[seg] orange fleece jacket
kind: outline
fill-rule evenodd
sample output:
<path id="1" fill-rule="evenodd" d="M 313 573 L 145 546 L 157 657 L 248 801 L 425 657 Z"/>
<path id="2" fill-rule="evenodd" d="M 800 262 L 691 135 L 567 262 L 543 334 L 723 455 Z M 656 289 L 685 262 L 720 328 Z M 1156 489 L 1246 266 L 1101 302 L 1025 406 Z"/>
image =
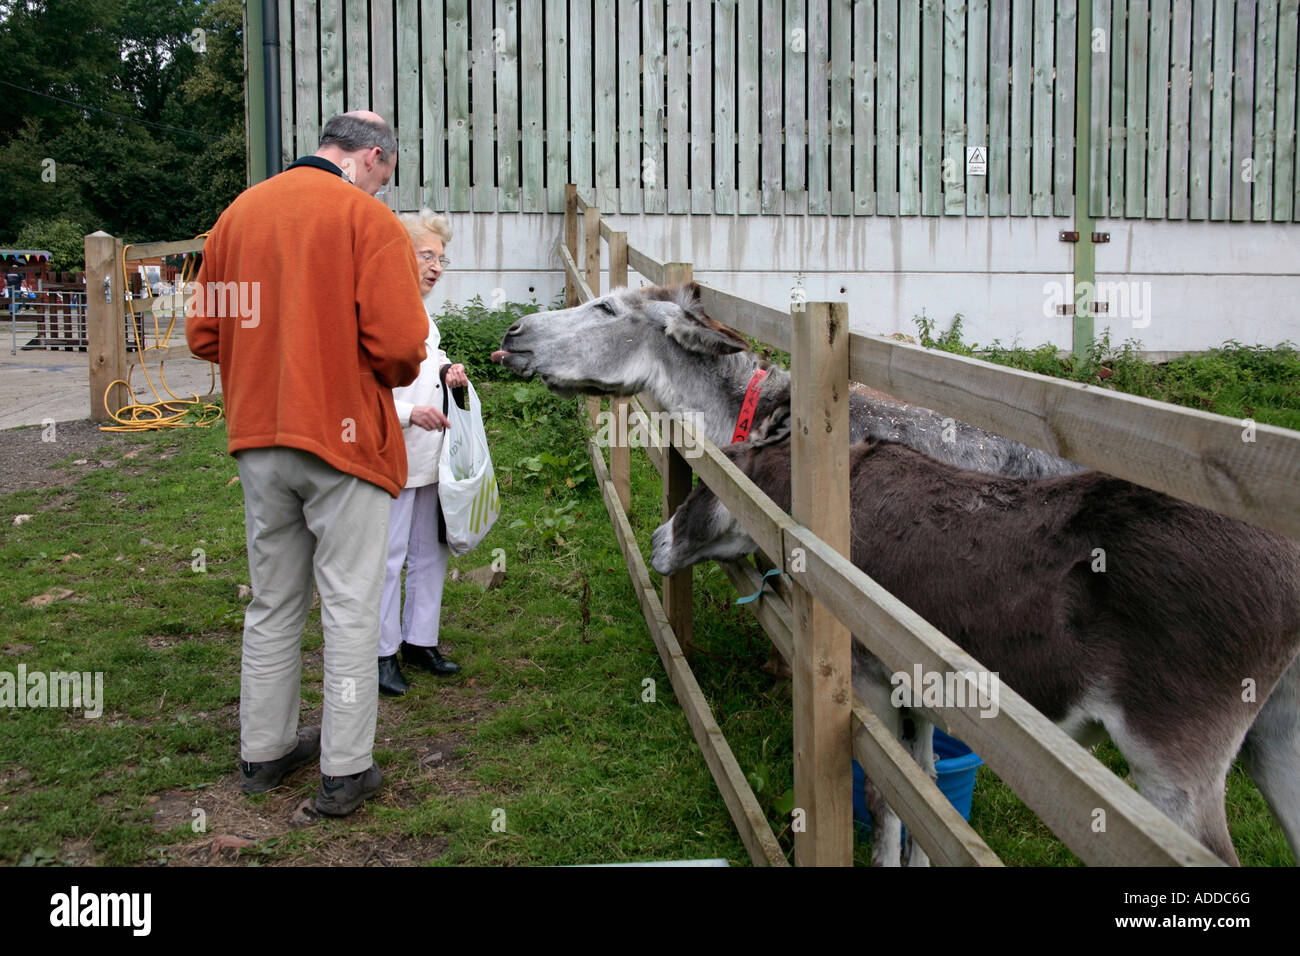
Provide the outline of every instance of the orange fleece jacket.
<path id="1" fill-rule="evenodd" d="M 194 354 L 220 365 L 231 454 L 244 449 L 280 446 L 309 451 L 341 471 L 366 480 L 397 496 L 407 479 L 405 444 L 390 389 L 413 382 L 425 357 L 429 320 L 421 299 L 412 242 L 405 228 L 383 203 L 329 171 L 310 167 L 292 168 L 246 190 L 222 213 L 206 242 L 197 293 L 187 317 L 186 340 Z"/>

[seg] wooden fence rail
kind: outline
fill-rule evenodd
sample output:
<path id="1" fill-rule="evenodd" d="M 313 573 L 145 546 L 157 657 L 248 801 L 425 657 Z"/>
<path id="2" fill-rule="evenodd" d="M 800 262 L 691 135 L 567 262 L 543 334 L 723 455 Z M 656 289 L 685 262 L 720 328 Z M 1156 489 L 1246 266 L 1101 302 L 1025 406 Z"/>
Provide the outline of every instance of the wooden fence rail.
<path id="1" fill-rule="evenodd" d="M 926 406 L 1080 463 L 1245 521 L 1300 539 L 1300 510 L 1297 506 L 1297 490 L 1300 486 L 1300 432 L 1184 408 L 1103 388 L 1005 368 L 880 337 L 850 335 L 850 377 L 902 399 Z"/>
<path id="2" fill-rule="evenodd" d="M 769 590 L 749 606 L 795 674 L 796 804 L 816 825 L 796 835 L 796 863 L 850 863 L 852 840 L 844 770 L 849 746 L 933 861 L 956 865 L 997 865 L 997 858 L 961 818 L 848 686 L 848 632 L 895 672 L 910 676 L 917 662 L 925 672 L 964 675 L 985 668 L 850 563 L 833 531 L 848 528 L 847 422 L 829 396 L 845 396 L 851 378 L 1210 508 L 1292 535 L 1300 533 L 1296 504 L 1300 459 L 1300 434 L 1242 422 L 866 336 L 828 334 L 848 327 L 844 305 L 798 303 L 789 315 L 704 287 L 703 308 L 716 320 L 791 353 L 793 420 L 832 422 L 825 444 L 792 447 L 794 515 L 784 513 L 688 422 L 677 426 L 679 440 L 652 432 L 646 452 L 664 478 L 681 462 L 708 484 L 771 561 L 792 577 L 792 602 Z M 996 715 L 980 714 L 980 705 L 942 705 L 926 711 L 938 725 L 967 740 L 985 761 L 1084 862 L 1096 865 L 1218 865 L 1220 861 L 1005 685 Z M 611 472 L 605 497 L 653 634 L 675 633 L 649 598 L 639 551 L 623 519 L 628 478 L 624 463 Z M 660 263 L 605 225 L 588 221 L 584 241 L 618 243 L 619 271 L 610 273 L 610 288 L 625 284 L 628 264 L 656 283 L 681 274 L 682 266 Z M 599 292 L 599 258 L 588 245 L 580 258 L 576 224 L 561 255 L 570 287 L 580 302 Z M 771 863 L 761 828 L 744 809 L 746 796 L 729 769 L 718 782 L 754 860 Z M 749 565 L 727 564 L 723 568 L 738 590 L 757 591 L 760 575 Z M 635 420 L 664 411 L 644 394 L 629 406 Z M 665 640 L 660 648 L 671 674 L 686 667 Z M 845 344 L 839 356 L 815 348 L 834 339 Z M 708 705 L 693 698 L 693 730 Z M 591 452 L 604 477 L 603 457 L 593 442 Z M 702 749 L 717 742 L 696 729 Z M 572 218 L 588 204 L 574 195 Z M 581 258 L 590 266 L 585 278 L 576 265 Z M 681 450 L 697 455 L 688 464 Z"/>

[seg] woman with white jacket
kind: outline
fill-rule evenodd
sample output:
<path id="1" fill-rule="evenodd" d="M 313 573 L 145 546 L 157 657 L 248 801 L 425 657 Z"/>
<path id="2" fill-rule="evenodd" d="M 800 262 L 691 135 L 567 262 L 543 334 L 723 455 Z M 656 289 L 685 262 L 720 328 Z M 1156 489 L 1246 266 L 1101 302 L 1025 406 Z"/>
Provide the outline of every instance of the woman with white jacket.
<path id="1" fill-rule="evenodd" d="M 443 413 L 442 369 L 446 366 L 446 387 L 469 385 L 463 364 L 452 364 L 440 347 L 439 330 L 430 318 L 426 358 L 414 383 L 392 390 L 406 445 L 409 475 L 405 487 L 391 505 L 386 576 L 380 609 L 379 686 L 382 693 L 399 697 L 410 688 L 396 661 L 400 645 L 403 663 L 443 675 L 458 673 L 459 666 L 441 655 L 437 645 L 443 587 L 450 550 L 439 539 L 438 467 L 444 433 L 449 424 Z M 451 240 L 448 220 L 425 209 L 399 216 L 412 238 L 419 270 L 421 293 L 426 299 L 449 262 L 444 254 L 445 244 Z M 406 564 L 405 603 L 402 607 L 402 568 Z"/>

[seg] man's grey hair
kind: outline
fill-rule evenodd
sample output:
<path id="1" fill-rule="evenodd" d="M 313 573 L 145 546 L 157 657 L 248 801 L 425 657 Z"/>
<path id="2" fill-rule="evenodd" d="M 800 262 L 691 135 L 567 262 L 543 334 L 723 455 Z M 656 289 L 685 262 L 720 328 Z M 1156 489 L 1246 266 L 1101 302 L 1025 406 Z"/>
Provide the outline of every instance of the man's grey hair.
<path id="1" fill-rule="evenodd" d="M 321 136 L 320 147 L 335 145 L 344 152 L 354 152 L 378 146 L 382 152 L 381 160 L 388 162 L 396 152 L 397 142 L 391 127 L 384 121 L 375 122 L 352 115 L 343 114 L 331 118 L 327 123 Z"/>

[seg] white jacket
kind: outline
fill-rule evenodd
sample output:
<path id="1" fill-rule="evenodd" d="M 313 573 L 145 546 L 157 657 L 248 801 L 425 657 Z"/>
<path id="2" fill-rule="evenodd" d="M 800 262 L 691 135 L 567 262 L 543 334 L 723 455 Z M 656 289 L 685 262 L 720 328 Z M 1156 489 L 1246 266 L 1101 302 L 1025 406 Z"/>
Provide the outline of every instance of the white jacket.
<path id="1" fill-rule="evenodd" d="M 427 430 L 410 422 L 413 407 L 427 405 L 443 411 L 442 386 L 440 380 L 440 369 L 451 362 L 440 346 L 440 333 L 430 316 L 428 337 L 426 341 L 427 357 L 420 367 L 419 374 L 412 384 L 392 389 L 395 407 L 403 429 L 408 461 L 408 476 L 405 488 L 418 488 L 438 481 L 438 468 L 444 432 L 440 430 Z"/>

